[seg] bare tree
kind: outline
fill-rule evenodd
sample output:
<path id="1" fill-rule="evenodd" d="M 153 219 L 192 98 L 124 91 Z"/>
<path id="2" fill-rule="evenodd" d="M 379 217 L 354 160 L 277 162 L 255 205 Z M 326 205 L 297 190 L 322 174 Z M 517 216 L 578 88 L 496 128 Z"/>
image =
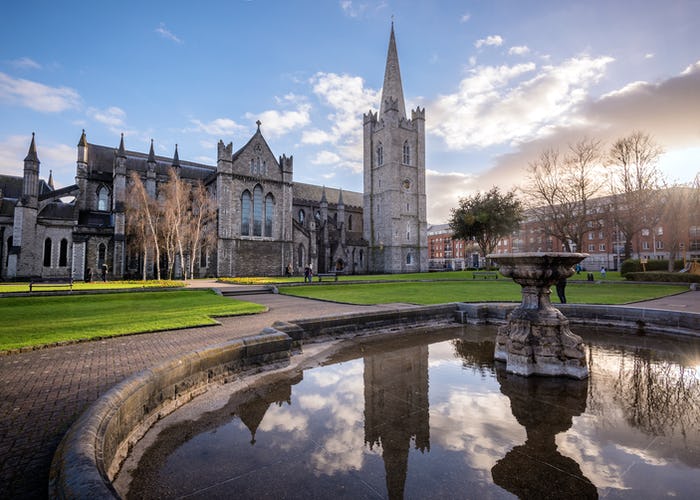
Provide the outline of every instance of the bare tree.
<path id="1" fill-rule="evenodd" d="M 216 229 L 215 225 L 216 217 L 216 203 L 215 201 L 200 180 L 194 187 L 191 194 L 191 209 L 189 210 L 190 250 L 190 276 L 194 276 L 194 266 L 198 253 L 209 248 L 213 247 L 216 239 Z"/>
<path id="2" fill-rule="evenodd" d="M 536 217 L 546 236 L 554 236 L 564 244 L 566 251 L 582 250 L 585 233 L 590 230 L 591 216 L 589 212 L 593 199 L 600 194 L 604 185 L 604 179 L 599 174 L 602 158 L 600 141 L 586 138 L 569 145 L 567 153 L 562 157 L 558 150 L 550 149 L 543 151 L 537 159 L 529 164 L 528 173 L 528 184 L 522 190 L 527 196 L 527 204 L 530 213 Z"/>
<path id="3" fill-rule="evenodd" d="M 148 193 L 140 177 L 137 172 L 132 172 L 127 195 L 129 201 L 129 205 L 127 209 L 127 227 L 131 227 L 136 233 L 141 235 L 143 244 L 142 248 L 144 255 L 144 279 L 146 274 L 146 266 L 149 246 L 154 249 L 155 257 L 156 279 L 161 280 L 160 265 L 160 250 L 158 238 L 159 216 L 159 212 L 158 203 Z M 150 239 L 151 244 L 147 243 Z"/>
<path id="4" fill-rule="evenodd" d="M 625 239 L 624 250 L 625 259 L 631 258 L 633 239 L 645 228 L 654 229 L 661 215 L 661 204 L 660 189 L 663 183 L 663 176 L 658 166 L 658 161 L 664 151 L 649 134 L 639 131 L 635 131 L 628 136 L 617 140 L 610 149 L 608 156 L 610 171 L 611 189 L 613 193 L 613 216 L 616 224 Z"/>
<path id="5" fill-rule="evenodd" d="M 665 222 L 664 233 L 668 246 L 669 255 L 668 270 L 670 272 L 674 271 L 675 260 L 682 255 L 681 245 L 685 243 L 688 235 L 688 228 L 692 225 L 693 215 L 693 199 L 694 191 L 691 186 L 675 185 L 663 190 L 661 200 L 665 216 Z"/>
<path id="6" fill-rule="evenodd" d="M 191 186 L 180 179 L 175 170 L 171 168 L 168 172 L 169 179 L 160 189 L 160 198 L 165 225 L 164 230 L 164 243 L 169 262 L 169 277 L 172 279 L 177 255 L 180 259 L 180 265 L 184 279 L 187 279 L 188 266 L 186 262 L 184 249 L 188 247 L 187 242 L 190 230 L 188 216 L 191 204 L 190 195 Z"/>

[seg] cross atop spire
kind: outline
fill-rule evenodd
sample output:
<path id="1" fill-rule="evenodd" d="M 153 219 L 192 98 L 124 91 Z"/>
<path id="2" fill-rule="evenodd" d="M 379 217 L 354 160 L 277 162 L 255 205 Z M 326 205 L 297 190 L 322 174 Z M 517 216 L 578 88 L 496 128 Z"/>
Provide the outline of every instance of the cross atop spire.
<path id="1" fill-rule="evenodd" d="M 384 80 L 382 92 L 380 111 L 380 117 L 389 110 L 395 107 L 398 111 L 400 118 L 406 118 L 405 105 L 400 72 L 398 56 L 394 31 L 393 20 L 392 21 L 390 38 L 387 56 Z"/>

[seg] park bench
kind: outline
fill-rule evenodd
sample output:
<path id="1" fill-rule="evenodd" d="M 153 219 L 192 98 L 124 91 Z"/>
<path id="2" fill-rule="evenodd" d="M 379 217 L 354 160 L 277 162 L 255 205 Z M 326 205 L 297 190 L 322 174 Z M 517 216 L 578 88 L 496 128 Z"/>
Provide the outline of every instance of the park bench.
<path id="1" fill-rule="evenodd" d="M 320 282 L 322 281 L 322 277 L 330 278 L 330 277 L 334 278 L 334 281 L 338 281 L 338 273 L 334 272 L 330 272 L 328 273 L 319 273 L 317 274 L 318 278 L 319 283 Z"/>
<path id="2" fill-rule="evenodd" d="M 44 277 L 31 277 L 29 284 L 29 291 L 32 292 L 35 288 L 40 287 L 68 287 L 72 292 L 73 282 L 72 277 L 42 278 Z"/>
<path id="3" fill-rule="evenodd" d="M 498 279 L 498 273 L 495 271 L 474 271 L 473 274 L 473 279 L 475 279 L 478 277 L 485 279 L 491 279 L 489 278 Z"/>

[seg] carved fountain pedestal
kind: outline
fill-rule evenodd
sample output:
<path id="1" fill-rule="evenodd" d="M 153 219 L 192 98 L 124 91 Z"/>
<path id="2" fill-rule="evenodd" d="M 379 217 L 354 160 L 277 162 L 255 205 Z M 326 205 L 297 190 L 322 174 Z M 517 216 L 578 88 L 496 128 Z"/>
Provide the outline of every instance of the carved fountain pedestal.
<path id="1" fill-rule="evenodd" d="M 568 319 L 550 303 L 550 287 L 562 278 L 567 278 L 574 274 L 574 266 L 589 255 L 580 253 L 536 252 L 532 253 L 492 254 L 487 257 L 498 263 L 501 274 L 512 279 L 522 287 L 522 302 L 509 316 L 507 325 L 502 326 L 498 329 L 495 348 L 495 360 L 506 361 L 506 372 L 526 376 L 534 375 L 565 376 L 577 379 L 586 379 L 589 374 L 582 339 L 570 331 Z"/>

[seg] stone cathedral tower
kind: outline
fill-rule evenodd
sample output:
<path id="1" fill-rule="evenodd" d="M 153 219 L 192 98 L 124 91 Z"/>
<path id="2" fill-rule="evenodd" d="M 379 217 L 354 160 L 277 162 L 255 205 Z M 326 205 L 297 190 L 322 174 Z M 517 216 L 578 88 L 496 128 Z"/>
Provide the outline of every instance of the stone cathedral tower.
<path id="1" fill-rule="evenodd" d="M 418 107 L 412 111 L 410 121 L 406 115 L 394 30 L 392 23 L 379 113 L 370 112 L 364 115 L 363 139 L 364 193 L 364 238 L 369 244 L 369 254 L 368 271 L 394 273 L 428 271 L 427 230 L 425 180 L 425 110 Z"/>

